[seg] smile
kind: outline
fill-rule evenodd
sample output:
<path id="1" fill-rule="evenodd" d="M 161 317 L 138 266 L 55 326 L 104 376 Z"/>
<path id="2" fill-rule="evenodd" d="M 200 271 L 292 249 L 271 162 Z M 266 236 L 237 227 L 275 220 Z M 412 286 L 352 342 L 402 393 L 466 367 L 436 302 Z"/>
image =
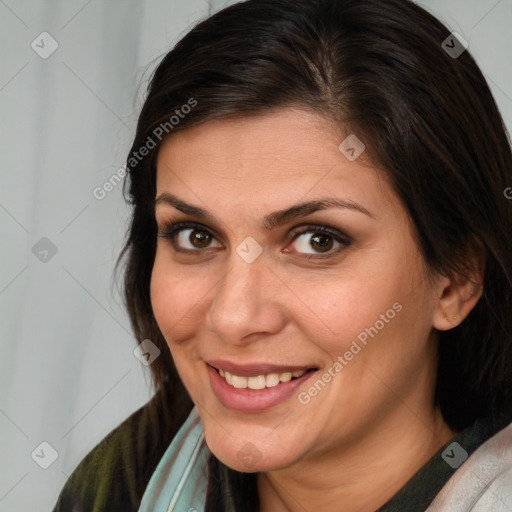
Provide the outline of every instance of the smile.
<path id="1" fill-rule="evenodd" d="M 290 372 L 262 374 L 257 376 L 248 377 L 235 375 L 221 369 L 218 369 L 220 376 L 224 378 L 228 384 L 238 389 L 243 389 L 248 388 L 254 390 L 261 390 L 261 389 L 274 387 L 278 385 L 300 377 L 307 371 L 305 370 L 301 370 Z"/>
<path id="2" fill-rule="evenodd" d="M 292 368 L 288 371 L 276 371 L 277 367 L 272 368 L 267 365 L 260 365 L 242 368 L 238 368 L 238 373 L 245 373 L 250 375 L 238 375 L 229 371 L 206 364 L 212 391 L 223 406 L 229 409 L 247 413 L 257 413 L 266 411 L 288 400 L 297 392 L 302 385 L 318 372 L 317 368 L 304 369 Z"/>

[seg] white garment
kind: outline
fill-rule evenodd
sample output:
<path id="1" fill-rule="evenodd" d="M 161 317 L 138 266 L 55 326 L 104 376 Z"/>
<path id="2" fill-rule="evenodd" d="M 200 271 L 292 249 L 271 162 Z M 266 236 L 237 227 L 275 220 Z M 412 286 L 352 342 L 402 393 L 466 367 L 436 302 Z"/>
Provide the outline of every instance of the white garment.
<path id="1" fill-rule="evenodd" d="M 512 512 L 512 423 L 485 442 L 461 465 L 441 490 L 426 512 Z"/>

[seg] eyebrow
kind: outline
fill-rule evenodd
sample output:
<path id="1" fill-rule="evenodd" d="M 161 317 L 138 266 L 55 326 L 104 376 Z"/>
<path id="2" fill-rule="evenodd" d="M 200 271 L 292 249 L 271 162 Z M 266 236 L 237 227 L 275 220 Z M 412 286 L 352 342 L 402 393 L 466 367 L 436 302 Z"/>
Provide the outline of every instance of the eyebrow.
<path id="1" fill-rule="evenodd" d="M 312 214 L 317 211 L 323 210 L 334 207 L 347 209 L 359 212 L 374 219 L 376 218 L 374 214 L 361 205 L 352 201 L 331 197 L 328 197 L 296 204 L 286 209 L 273 212 L 265 216 L 263 222 L 264 229 L 270 230 L 275 227 L 283 225 L 294 219 L 305 217 Z M 165 204 L 172 206 L 183 213 L 190 215 L 215 223 L 216 219 L 209 211 L 194 205 L 188 203 L 169 193 L 162 193 L 156 199 L 154 205 Z"/>

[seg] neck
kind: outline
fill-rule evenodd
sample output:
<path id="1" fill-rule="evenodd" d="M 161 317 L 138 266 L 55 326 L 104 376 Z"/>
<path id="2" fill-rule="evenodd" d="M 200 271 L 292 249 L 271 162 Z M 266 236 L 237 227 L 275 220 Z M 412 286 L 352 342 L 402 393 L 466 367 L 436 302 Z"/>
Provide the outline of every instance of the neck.
<path id="1" fill-rule="evenodd" d="M 281 470 L 258 474 L 258 490 L 260 498 L 260 512 L 301 512 L 308 510 L 327 512 L 346 510 L 353 512 L 373 512 L 383 505 L 406 484 L 409 479 L 445 444 L 456 435 L 445 423 L 439 410 L 434 410 L 428 420 L 418 418 L 407 410 L 402 414 L 390 415 L 385 421 L 380 423 L 356 445 L 349 447 L 344 446 L 339 450 L 331 450 L 328 455 L 302 462 Z"/>

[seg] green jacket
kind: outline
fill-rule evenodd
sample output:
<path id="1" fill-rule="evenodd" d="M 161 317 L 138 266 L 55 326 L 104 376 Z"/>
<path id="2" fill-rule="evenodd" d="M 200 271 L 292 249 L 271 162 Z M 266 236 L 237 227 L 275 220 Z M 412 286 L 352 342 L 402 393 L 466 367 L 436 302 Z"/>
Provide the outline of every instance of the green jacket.
<path id="1" fill-rule="evenodd" d="M 187 393 L 181 388 L 172 392 L 168 389 L 160 389 L 148 403 L 136 411 L 111 432 L 83 459 L 67 481 L 52 512 L 136 512 L 151 476 L 165 451 L 192 409 L 193 405 Z M 176 410 L 169 410 L 169 403 L 177 404 Z M 175 412 L 181 410 L 181 415 Z"/>

